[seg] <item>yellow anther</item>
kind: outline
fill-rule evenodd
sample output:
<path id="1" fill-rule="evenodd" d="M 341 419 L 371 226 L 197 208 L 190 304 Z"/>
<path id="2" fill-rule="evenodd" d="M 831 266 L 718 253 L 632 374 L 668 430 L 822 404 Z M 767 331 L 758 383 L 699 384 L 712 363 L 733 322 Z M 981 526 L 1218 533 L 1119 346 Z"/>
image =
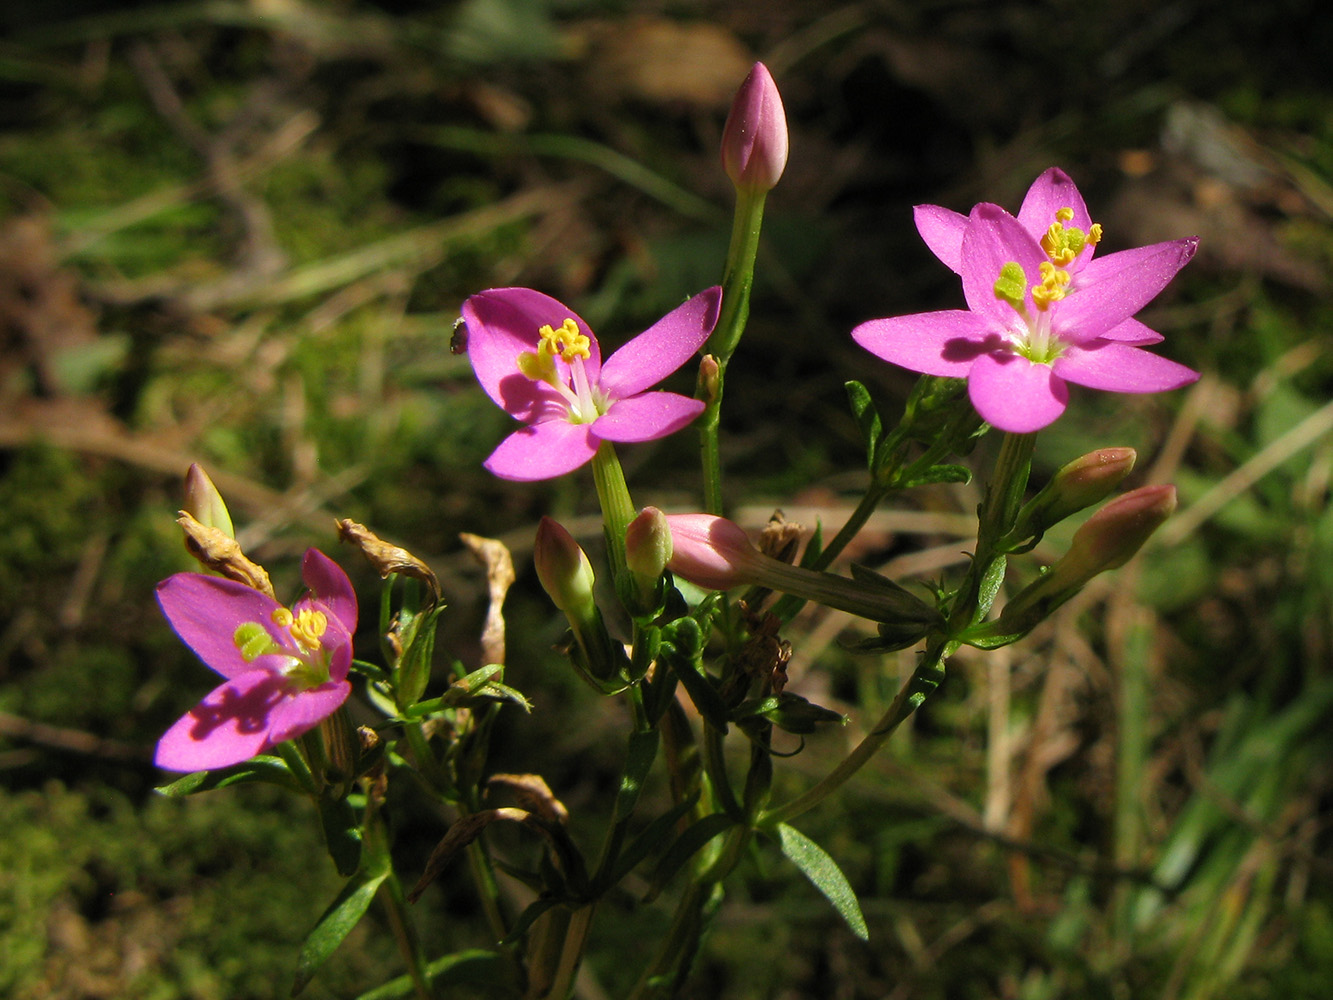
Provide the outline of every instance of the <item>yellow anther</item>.
<path id="1" fill-rule="evenodd" d="M 566 318 L 559 329 L 554 329 L 549 325 L 543 325 L 539 330 L 540 341 L 538 351 L 551 356 L 559 355 L 567 364 L 576 358 L 589 359 L 591 355 L 589 337 L 581 333 L 576 322 L 571 318 Z"/>
<path id="2" fill-rule="evenodd" d="M 294 620 L 293 616 L 290 610 L 284 607 L 279 607 L 272 612 L 271 619 L 278 626 L 284 628 L 291 626 Z"/>
<path id="3" fill-rule="evenodd" d="M 1073 219 L 1074 213 L 1071 208 L 1065 207 L 1056 211 L 1054 220 L 1038 242 L 1056 267 L 1066 267 L 1075 261 L 1086 247 L 1100 242 L 1103 228 L 1098 224 L 1092 224 L 1087 233 L 1077 227 L 1065 225 Z"/>
<path id="4" fill-rule="evenodd" d="M 309 609 L 304 609 L 289 628 L 294 639 L 302 646 L 308 649 L 317 649 L 320 644 L 320 639 L 327 629 L 327 616 L 320 611 Z"/>
<path id="5" fill-rule="evenodd" d="M 1065 287 L 1070 283 L 1071 277 L 1068 271 L 1057 268 L 1053 263 L 1047 261 L 1040 264 L 1041 283 L 1033 286 L 1031 290 L 1034 303 L 1039 310 L 1046 311 L 1051 303 L 1063 299 L 1067 293 Z"/>

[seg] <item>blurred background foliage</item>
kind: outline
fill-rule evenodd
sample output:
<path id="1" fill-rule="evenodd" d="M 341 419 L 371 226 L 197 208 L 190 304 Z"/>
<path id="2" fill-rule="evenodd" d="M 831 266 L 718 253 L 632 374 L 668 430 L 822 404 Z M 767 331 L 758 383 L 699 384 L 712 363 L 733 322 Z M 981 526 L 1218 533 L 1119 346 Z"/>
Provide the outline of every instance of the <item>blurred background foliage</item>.
<path id="1" fill-rule="evenodd" d="M 766 850 L 742 867 L 687 990 L 689 997 L 1090 998 L 1326 997 L 1333 977 L 1333 864 L 1330 860 L 1333 554 L 1329 269 L 1333 262 L 1333 17 L 1318 0 L 1256 4 L 943 0 L 644 2 L 605 0 L 198 0 L 180 3 L 10 0 L 0 12 L 0 960 L 0 996 L 35 998 L 238 998 L 286 995 L 298 943 L 339 886 L 308 804 L 238 789 L 177 802 L 153 795 L 152 743 L 212 682 L 158 616 L 152 586 L 189 565 L 172 520 L 188 462 L 202 461 L 230 501 L 246 547 L 291 595 L 300 551 L 314 543 L 347 563 L 368 601 L 376 581 L 334 543 L 333 516 L 352 516 L 432 561 L 452 602 L 440 647 L 473 668 L 485 596 L 483 572 L 462 552 L 460 530 L 504 538 L 522 569 L 508 606 L 510 680 L 536 701 L 534 715 L 506 719 L 495 769 L 541 771 L 590 837 L 603 820 L 621 725 L 549 652 L 559 630 L 526 565 L 536 517 L 549 511 L 595 545 L 595 501 L 586 476 L 522 486 L 492 480 L 478 465 L 508 426 L 448 346 L 461 299 L 484 286 L 534 285 L 574 305 L 612 346 L 720 275 L 731 201 L 716 153 L 728 99 L 756 57 L 775 72 L 791 119 L 792 159 L 770 205 L 751 329 L 730 371 L 724 460 L 738 520 L 757 527 L 776 506 L 803 524 L 839 524 L 862 482 L 860 447 L 840 383 L 863 378 L 892 413 L 912 377 L 869 361 L 845 335 L 856 321 L 959 303 L 956 281 L 918 241 L 911 204 L 1017 203 L 1033 177 L 1053 163 L 1073 174 L 1114 249 L 1197 232 L 1200 255 L 1143 318 L 1167 335 L 1162 352 L 1205 373 L 1196 387 L 1158 398 L 1079 395 L 1037 447 L 1038 477 L 1094 446 L 1132 444 L 1142 456 L 1131 484 L 1177 482 L 1182 511 L 1136 564 L 1093 587 L 1020 646 L 984 657 L 960 654 L 940 694 L 832 806 L 800 823 L 841 862 L 865 904 L 872 941 L 860 945 L 800 877 Z M 850 656 L 854 622 L 811 612 L 791 629 L 793 686 L 851 716 L 778 769 L 780 794 L 821 775 L 892 696 L 911 658 Z M 922 489 L 874 519 L 853 556 L 892 574 L 930 579 L 958 565 L 977 486 Z M 623 967 L 670 910 L 626 898 L 600 912 L 580 996 L 620 996 L 636 970 Z M 699 503 L 691 435 L 624 451 L 635 500 L 684 510 Z M 305 995 L 355 997 L 403 971 L 373 919 L 349 940 Z M 461 873 L 449 873 L 416 907 L 431 954 L 488 945 Z M 405 877 L 412 879 L 449 820 L 408 799 L 392 803 Z"/>

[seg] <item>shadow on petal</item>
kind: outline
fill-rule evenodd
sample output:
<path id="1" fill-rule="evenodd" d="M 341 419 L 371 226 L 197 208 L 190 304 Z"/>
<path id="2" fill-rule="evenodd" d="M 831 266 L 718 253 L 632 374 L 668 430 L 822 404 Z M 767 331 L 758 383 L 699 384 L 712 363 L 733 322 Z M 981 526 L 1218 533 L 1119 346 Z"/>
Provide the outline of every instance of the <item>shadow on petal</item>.
<path id="1" fill-rule="evenodd" d="M 271 679 L 265 680 L 243 692 L 230 685 L 222 686 L 188 712 L 186 718 L 192 719 L 189 735 L 193 741 L 203 741 L 221 727 L 231 725 L 237 734 L 252 734 L 268 731 L 270 713 L 286 696 L 286 680 L 275 674 Z"/>
<path id="2" fill-rule="evenodd" d="M 988 334 L 982 339 L 952 338 L 944 342 L 941 356 L 945 361 L 956 363 L 972 361 L 984 354 L 995 353 L 999 356 L 1012 356 L 1009 351 L 1010 343 L 1002 336 L 993 332 Z"/>

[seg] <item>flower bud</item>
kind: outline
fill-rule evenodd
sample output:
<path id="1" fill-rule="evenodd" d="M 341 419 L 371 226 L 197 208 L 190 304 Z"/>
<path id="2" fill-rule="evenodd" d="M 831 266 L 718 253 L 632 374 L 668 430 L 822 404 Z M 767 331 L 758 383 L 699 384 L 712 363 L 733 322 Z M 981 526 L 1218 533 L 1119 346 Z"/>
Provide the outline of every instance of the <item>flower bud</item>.
<path id="1" fill-rule="evenodd" d="M 1106 498 L 1132 470 L 1137 456 L 1134 449 L 1126 447 L 1101 449 L 1085 455 L 1063 466 L 1050 481 L 1019 513 L 1013 536 L 1016 540 L 1039 536 L 1050 527 L 1069 516 Z"/>
<path id="2" fill-rule="evenodd" d="M 667 515 L 673 543 L 673 551 L 667 565 L 675 574 L 705 589 L 722 590 L 756 582 L 765 558 L 750 542 L 744 530 L 730 520 L 707 514 Z"/>
<path id="3" fill-rule="evenodd" d="M 1085 580 L 1103 571 L 1121 567 L 1138 551 L 1151 535 L 1176 510 L 1177 498 L 1175 487 L 1171 485 L 1146 486 L 1129 492 L 1108 503 L 1090 517 L 1075 533 L 1070 549 L 1052 570 L 1052 575 L 1059 571 L 1071 575 L 1083 575 Z"/>
<path id="4" fill-rule="evenodd" d="M 569 651 L 575 667 L 594 687 L 604 691 L 616 690 L 625 685 L 618 680 L 628 662 L 623 648 L 610 637 L 594 598 L 594 574 L 588 558 L 566 529 L 550 518 L 544 516 L 539 524 L 534 549 L 534 564 L 540 581 L 553 602 L 568 620 L 575 642 Z"/>
<path id="5" fill-rule="evenodd" d="M 742 585 L 755 585 L 832 607 L 869 620 L 884 623 L 910 623 L 920 637 L 942 621 L 937 611 L 892 581 L 864 568 L 853 566 L 853 579 L 786 563 L 759 552 L 739 526 L 723 518 L 706 514 L 668 515 L 673 541 L 673 553 L 667 567 L 675 574 L 706 589 L 723 590 Z"/>
<path id="6" fill-rule="evenodd" d="M 230 538 L 235 538 L 234 527 L 226 505 L 216 487 L 207 474 L 199 464 L 193 463 L 189 468 L 185 480 L 185 500 L 183 509 L 199 523 L 207 527 L 217 529 Z"/>
<path id="7" fill-rule="evenodd" d="M 709 402 L 717 398 L 720 386 L 720 366 L 716 358 L 711 354 L 705 354 L 700 362 L 697 379 L 696 398 Z"/>
<path id="8" fill-rule="evenodd" d="M 595 577 L 590 563 L 586 555 L 566 529 L 550 517 L 543 517 L 538 526 L 533 555 L 535 568 L 540 582 L 555 605 L 572 620 L 583 620 L 596 611 L 593 590 Z"/>
<path id="9" fill-rule="evenodd" d="M 780 95 L 770 73 L 762 63 L 756 63 L 738 90 L 725 125 L 722 141 L 722 158 L 725 171 L 736 187 L 759 191 L 770 191 L 781 177 L 787 160 L 789 144 L 786 118 Z"/>
<path id="10" fill-rule="evenodd" d="M 1169 485 L 1145 486 L 1129 492 L 1108 503 L 1090 517 L 1075 533 L 1068 551 L 1041 577 L 1016 595 L 1006 606 L 997 620 L 979 627 L 963 641 L 984 646 L 993 639 L 1008 643 L 1024 635 L 1082 589 L 1093 577 L 1104 571 L 1122 567 L 1177 508 L 1176 487 Z"/>
<path id="11" fill-rule="evenodd" d="M 659 585 L 664 571 L 672 555 L 672 537 L 665 513 L 654 507 L 646 507 L 628 526 L 626 532 L 626 561 L 640 610 L 648 611 L 659 606 Z"/>

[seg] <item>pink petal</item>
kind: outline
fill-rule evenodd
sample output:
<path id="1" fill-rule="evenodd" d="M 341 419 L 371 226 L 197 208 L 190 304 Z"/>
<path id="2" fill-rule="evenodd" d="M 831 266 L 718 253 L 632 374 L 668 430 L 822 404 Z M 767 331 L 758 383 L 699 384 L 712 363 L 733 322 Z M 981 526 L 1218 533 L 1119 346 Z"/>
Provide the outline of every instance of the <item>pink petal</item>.
<path id="1" fill-rule="evenodd" d="M 269 746 L 269 718 L 275 707 L 286 697 L 286 681 L 280 675 L 261 669 L 239 674 L 213 690 L 193 709 L 174 724 L 159 741 L 155 757 L 158 766 L 168 770 L 188 772 L 226 767 L 250 758 Z"/>
<path id="2" fill-rule="evenodd" d="M 576 469 L 590 460 L 597 450 L 598 440 L 591 432 L 592 424 L 574 424 L 558 419 L 531 425 L 513 433 L 503 441 L 483 464 L 492 473 L 502 478 L 520 481 L 532 481 L 556 477 Z"/>
<path id="3" fill-rule="evenodd" d="M 1017 217 L 1020 222 L 1029 233 L 1039 240 L 1056 220 L 1056 212 L 1065 207 L 1073 210 L 1073 217 L 1066 225 L 1076 227 L 1088 234 L 1092 222 L 1084 201 L 1072 179 L 1061 169 L 1053 167 L 1045 171 L 1029 188 Z M 1083 261 L 1091 257 L 1091 251 L 1085 250 L 1077 260 Z"/>
<path id="4" fill-rule="evenodd" d="M 1046 427 L 1062 414 L 1068 402 L 1068 386 L 1046 365 L 1036 364 L 1018 355 L 997 353 L 980 356 L 973 365 L 968 380 L 969 398 L 983 419 L 997 428 L 1012 433 L 1029 433 Z"/>
<path id="5" fill-rule="evenodd" d="M 1146 393 L 1175 389 L 1193 383 L 1200 375 L 1188 367 L 1128 344 L 1100 340 L 1081 346 L 1070 347 L 1053 363 L 1053 369 L 1061 378 L 1089 388 L 1126 393 Z"/>
<path id="6" fill-rule="evenodd" d="M 866 321 L 854 328 L 851 335 L 857 343 L 880 358 L 913 371 L 948 377 L 965 377 L 978 356 L 1003 345 L 1003 339 L 986 320 L 972 312 L 960 310 L 949 310 Z"/>
<path id="7" fill-rule="evenodd" d="M 571 309 L 550 296 L 527 288 L 501 288 L 481 292 L 468 298 L 461 308 L 467 332 L 467 352 L 480 385 L 495 402 L 518 419 L 528 421 L 550 417 L 552 406 L 563 411 L 564 403 L 558 393 L 548 385 L 532 382 L 517 369 L 517 358 L 522 352 L 534 350 L 539 340 L 539 330 L 544 324 L 558 329 L 567 317 L 574 319 L 581 332 L 589 337 L 591 356 L 584 363 L 590 381 L 595 384 L 600 370 L 599 344 L 587 324 Z M 568 366 L 557 360 L 557 371 L 567 379 Z"/>
<path id="8" fill-rule="evenodd" d="M 660 391 L 644 393 L 616 400 L 605 413 L 591 425 L 593 434 L 599 438 L 615 442 L 640 442 L 661 438 L 686 426 L 704 411 L 705 405 L 702 401 L 669 392 Z"/>
<path id="9" fill-rule="evenodd" d="M 1052 326 L 1062 338 L 1071 343 L 1081 343 L 1101 336 L 1135 314 L 1157 295 L 1194 254 L 1198 244 L 1198 237 L 1160 243 L 1111 254 L 1091 261 L 1078 273 L 1068 297 L 1052 306 Z"/>
<path id="10" fill-rule="evenodd" d="M 232 640 L 239 625 L 259 622 L 280 645 L 290 645 L 290 637 L 273 623 L 271 616 L 280 606 L 274 599 L 241 583 L 198 573 L 179 573 L 158 584 L 156 592 L 159 605 L 175 632 L 206 665 L 225 677 L 235 677 L 253 670 Z"/>
<path id="11" fill-rule="evenodd" d="M 1017 313 L 1008 303 L 996 297 L 994 287 L 1004 265 L 1016 261 L 1023 269 L 1028 289 L 1025 298 L 1029 311 L 1033 310 L 1030 288 L 1039 281 L 1041 264 L 1049 259 L 1037 242 L 1014 217 L 996 205 L 982 203 L 973 208 L 963 240 L 961 272 L 965 297 L 970 310 L 991 319 L 1007 328 L 1017 320 Z"/>
<path id="12" fill-rule="evenodd" d="M 1130 318 L 1101 334 L 1101 339 L 1110 340 L 1133 345 L 1142 346 L 1159 343 L 1165 340 L 1163 336 L 1136 319 Z"/>
<path id="13" fill-rule="evenodd" d="M 914 206 L 914 221 L 923 240 L 940 261 L 956 273 L 961 273 L 962 241 L 969 217 L 937 205 Z"/>
<path id="14" fill-rule="evenodd" d="M 686 363 L 700 348 L 712 332 L 718 318 L 722 289 L 714 286 L 692 297 L 617 350 L 606 362 L 596 383 L 606 396 L 613 399 L 635 395 L 656 384 Z"/>
<path id="15" fill-rule="evenodd" d="M 306 550 L 302 566 L 302 577 L 310 592 L 310 599 L 335 616 L 349 634 L 356 630 L 358 609 L 356 596 L 348 577 L 338 564 L 315 548 Z"/>
<path id="16" fill-rule="evenodd" d="M 351 684 L 344 680 L 330 682 L 311 689 L 294 693 L 276 704 L 270 713 L 268 735 L 271 745 L 300 736 L 332 714 L 345 702 L 351 691 Z"/>

